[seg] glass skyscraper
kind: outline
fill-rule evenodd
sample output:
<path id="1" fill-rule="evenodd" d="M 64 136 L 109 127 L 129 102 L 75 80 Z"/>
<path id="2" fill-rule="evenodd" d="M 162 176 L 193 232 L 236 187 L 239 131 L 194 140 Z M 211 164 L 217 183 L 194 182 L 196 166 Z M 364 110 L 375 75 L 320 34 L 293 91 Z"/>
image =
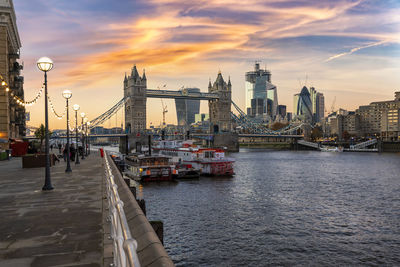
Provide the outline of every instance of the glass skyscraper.
<path id="1" fill-rule="evenodd" d="M 302 121 L 313 122 L 313 123 L 321 121 L 322 118 L 324 118 L 324 98 L 323 94 L 316 91 L 314 87 L 311 87 L 309 91 L 305 85 L 299 94 L 294 94 L 294 112 L 296 117 Z"/>
<path id="2" fill-rule="evenodd" d="M 254 71 L 246 72 L 245 77 L 246 103 L 246 113 L 251 116 L 257 116 L 268 115 L 272 117 L 276 117 L 278 103 L 277 94 L 277 88 L 271 82 L 271 75 L 270 71 L 261 69 L 259 63 L 255 63 Z"/>
<path id="3" fill-rule="evenodd" d="M 177 116 L 178 125 L 181 126 L 188 126 L 193 123 L 195 122 L 195 114 L 198 114 L 200 110 L 200 100 L 175 99 L 175 101 Z M 199 93 L 201 89 L 197 88 L 186 88 L 183 90 L 187 90 L 190 94 L 194 92 Z"/>

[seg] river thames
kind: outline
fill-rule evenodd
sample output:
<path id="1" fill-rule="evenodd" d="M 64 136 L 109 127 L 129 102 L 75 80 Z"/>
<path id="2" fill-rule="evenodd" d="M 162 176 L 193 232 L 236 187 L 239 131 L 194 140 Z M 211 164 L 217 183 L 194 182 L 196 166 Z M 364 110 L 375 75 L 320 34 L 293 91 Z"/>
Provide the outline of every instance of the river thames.
<path id="1" fill-rule="evenodd" d="M 273 151 L 253 149 L 241 149 L 241 152 L 228 155 L 235 158 L 235 176 L 231 178 L 218 178 L 202 177 L 198 180 L 182 181 L 175 183 L 163 183 L 145 184 L 141 194 L 146 201 L 148 219 L 153 220 L 162 220 L 164 224 L 164 244 L 167 251 L 177 266 L 228 266 L 307 265 L 330 266 L 357 265 L 387 265 L 392 266 L 400 264 L 400 154 L 307 152 L 301 151 Z"/>

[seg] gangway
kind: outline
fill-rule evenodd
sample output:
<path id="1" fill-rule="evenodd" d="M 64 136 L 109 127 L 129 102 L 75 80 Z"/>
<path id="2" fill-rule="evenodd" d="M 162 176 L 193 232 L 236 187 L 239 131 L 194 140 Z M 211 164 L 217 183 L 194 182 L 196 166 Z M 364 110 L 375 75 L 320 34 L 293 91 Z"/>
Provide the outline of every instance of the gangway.
<path id="1" fill-rule="evenodd" d="M 317 149 L 319 149 L 319 144 L 317 143 L 306 141 L 303 139 L 299 140 L 298 139 L 297 143 L 305 146 Z"/>
<path id="2" fill-rule="evenodd" d="M 371 145 L 373 145 L 377 143 L 377 139 L 373 139 L 363 142 L 359 143 L 355 145 L 350 146 L 350 149 L 360 149 L 365 148 Z"/>

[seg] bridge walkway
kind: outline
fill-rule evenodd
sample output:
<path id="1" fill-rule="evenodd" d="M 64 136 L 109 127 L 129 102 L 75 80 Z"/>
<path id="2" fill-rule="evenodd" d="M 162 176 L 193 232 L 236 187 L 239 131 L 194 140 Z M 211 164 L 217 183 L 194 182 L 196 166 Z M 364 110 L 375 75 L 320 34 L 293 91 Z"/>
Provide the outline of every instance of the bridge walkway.
<path id="1" fill-rule="evenodd" d="M 0 161 L 0 216 L 1 220 L 0 229 L 0 266 L 103 266 L 103 236 L 102 211 L 103 207 L 102 196 L 102 183 L 103 173 L 102 162 L 97 153 L 92 153 L 89 157 L 81 161 L 80 165 L 71 164 L 72 173 L 65 173 L 65 164 L 62 160 L 51 168 L 52 182 L 54 190 L 50 191 L 41 191 L 44 181 L 44 168 L 22 169 L 21 158 L 14 158 L 9 161 Z"/>

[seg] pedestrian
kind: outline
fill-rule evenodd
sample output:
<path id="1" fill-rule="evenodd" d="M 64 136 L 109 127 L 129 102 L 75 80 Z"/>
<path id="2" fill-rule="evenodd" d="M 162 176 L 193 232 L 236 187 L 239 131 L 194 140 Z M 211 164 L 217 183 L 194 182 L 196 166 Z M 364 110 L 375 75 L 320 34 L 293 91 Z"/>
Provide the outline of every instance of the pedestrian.
<path id="1" fill-rule="evenodd" d="M 62 147 L 61 143 L 58 143 L 59 153 L 60 155 L 62 151 L 61 152 Z"/>
<path id="2" fill-rule="evenodd" d="M 51 152 L 53 149 L 53 144 L 51 144 L 50 146 Z"/>
<path id="3" fill-rule="evenodd" d="M 70 160 L 73 161 L 75 160 L 75 152 L 76 152 L 75 148 L 73 144 L 71 144 L 70 149 Z"/>
<path id="4" fill-rule="evenodd" d="M 66 144 L 63 151 L 63 154 L 64 162 L 67 160 L 68 148 Z"/>

